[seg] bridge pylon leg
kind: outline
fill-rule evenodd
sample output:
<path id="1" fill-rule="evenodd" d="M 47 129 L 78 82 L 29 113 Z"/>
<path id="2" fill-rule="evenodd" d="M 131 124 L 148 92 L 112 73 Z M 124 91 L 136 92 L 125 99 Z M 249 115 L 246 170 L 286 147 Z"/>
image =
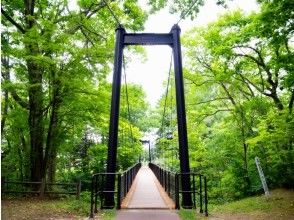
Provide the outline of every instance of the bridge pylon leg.
<path id="1" fill-rule="evenodd" d="M 173 25 L 171 32 L 173 36 L 173 47 L 174 67 L 175 75 L 176 97 L 177 113 L 178 129 L 179 151 L 180 163 L 180 167 L 181 173 L 190 173 L 189 161 L 187 132 L 186 117 L 185 105 L 184 90 L 183 76 L 182 65 L 181 46 L 180 41 L 180 29 L 178 25 Z M 181 175 L 181 181 L 182 191 L 186 191 L 183 193 L 182 204 L 183 208 L 192 208 L 192 200 L 191 193 L 190 175 Z"/>
<path id="2" fill-rule="evenodd" d="M 124 41 L 125 29 L 120 25 L 116 30 L 116 42 L 115 51 L 114 66 L 114 70 L 112 88 L 111 113 L 110 116 L 109 137 L 108 144 L 108 151 L 107 166 L 106 173 L 115 173 L 116 169 L 117 152 L 118 134 L 119 109 L 120 103 L 121 74 L 122 70 L 123 49 L 124 45 Z M 105 208 L 114 208 L 115 204 L 114 199 L 114 193 L 108 192 L 105 196 Z M 106 184 L 106 191 L 114 191 L 115 187 L 115 175 L 107 175 Z"/>

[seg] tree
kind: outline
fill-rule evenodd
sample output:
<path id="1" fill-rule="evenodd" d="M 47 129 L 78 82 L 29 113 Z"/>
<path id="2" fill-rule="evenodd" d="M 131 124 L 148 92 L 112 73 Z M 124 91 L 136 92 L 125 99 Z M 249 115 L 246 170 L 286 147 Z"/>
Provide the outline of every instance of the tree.
<path id="1" fill-rule="evenodd" d="M 216 187 L 224 186 L 226 192 L 232 189 L 232 193 L 227 197 L 238 197 L 257 191 L 258 178 L 253 160 L 256 155 L 260 156 L 268 168 L 266 170 L 271 186 L 291 185 L 293 173 L 289 171 L 293 165 L 293 137 L 287 132 L 293 128 L 292 121 L 293 96 L 292 73 L 292 65 L 288 62 L 293 59 L 293 49 L 290 44 L 293 33 L 291 33 L 291 13 L 282 13 L 282 9 L 289 7 L 290 1 L 269 2 L 265 1 L 261 5 L 261 11 L 247 16 L 239 11 L 228 13 L 209 25 L 205 28 L 194 28 L 184 38 L 184 44 L 187 49 L 188 62 L 186 66 L 185 75 L 188 84 L 187 93 L 187 115 L 190 128 L 196 128 L 198 132 L 189 133 L 189 139 L 194 140 L 198 138 L 201 140 L 196 147 L 192 145 L 193 158 L 191 163 L 199 169 L 201 165 L 197 163 L 195 156 L 208 151 L 207 158 L 213 158 L 209 166 L 200 168 L 213 178 L 218 174 L 219 184 L 212 183 L 212 190 L 216 191 Z M 278 21 L 272 25 L 267 25 L 268 20 L 265 19 L 274 9 L 279 17 Z M 281 170 L 285 170 L 283 179 L 278 174 Z M 285 142 L 276 142 L 280 138 L 285 138 Z M 271 122 L 273 113 L 277 119 Z M 272 36 L 268 33 L 278 33 Z M 274 166 L 278 169 L 268 169 Z M 271 143 L 267 137 L 271 137 Z M 215 193 L 224 193 L 219 191 Z M 262 125 L 266 127 L 258 127 Z"/>
<path id="2" fill-rule="evenodd" d="M 169 7 L 170 12 L 173 13 L 180 13 L 181 18 L 184 18 L 189 17 L 192 19 L 196 18 L 199 11 L 206 1 L 204 0 L 197 0 L 199 1 L 189 0 L 185 1 L 181 0 L 172 1 L 166 0 L 149 0 L 149 4 L 151 5 L 151 12 L 154 12 L 159 10 L 165 7 Z M 226 0 L 215 0 L 215 3 L 224 7 L 226 7 Z"/>
<path id="3" fill-rule="evenodd" d="M 63 0 L 53 1 L 41 1 L 28 0 L 24 1 L 2 1 L 1 11 L 3 16 L 2 23 L 5 28 L 5 33 L 3 34 L 4 42 L 2 49 L 3 56 L 2 63 L 5 67 L 2 72 L 4 97 L 4 118 L 2 122 L 4 138 L 7 143 L 12 143 L 15 147 L 18 141 L 10 135 L 16 125 L 10 121 L 11 127 L 7 127 L 8 122 L 5 118 L 9 117 L 13 111 L 9 107 L 9 103 L 17 103 L 17 109 L 22 108 L 21 115 L 29 121 L 21 134 L 26 135 L 23 139 L 28 150 L 30 173 L 25 175 L 30 177 L 30 181 L 40 181 L 48 175 L 49 180 L 54 180 L 57 155 L 64 141 L 64 137 L 70 138 L 67 133 L 71 126 L 81 127 L 85 128 L 85 124 L 92 124 L 99 127 L 99 122 L 103 121 L 102 116 L 107 111 L 108 101 L 104 89 L 106 76 L 109 70 L 108 64 L 111 63 L 113 42 L 113 35 L 116 24 L 107 6 L 105 1 L 97 3 L 96 1 L 79 1 L 76 7 L 71 9 L 67 1 Z M 116 2 L 108 3 L 126 24 L 126 27 L 135 30 L 141 29 L 146 17 L 145 12 L 138 7 L 137 1 L 125 1 L 122 5 Z M 70 133 L 81 137 L 83 132 Z M 27 128 L 29 133 L 24 132 Z"/>

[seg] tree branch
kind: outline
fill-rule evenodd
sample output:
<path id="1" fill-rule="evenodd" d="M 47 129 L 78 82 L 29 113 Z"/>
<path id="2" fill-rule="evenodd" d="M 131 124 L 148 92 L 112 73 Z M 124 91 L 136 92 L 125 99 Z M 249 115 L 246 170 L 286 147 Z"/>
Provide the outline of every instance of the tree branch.
<path id="1" fill-rule="evenodd" d="M 95 45 L 91 38 L 84 32 L 83 28 L 80 28 L 81 33 L 83 34 L 87 41 L 88 40 L 92 45 L 93 47 Z"/>
<path id="2" fill-rule="evenodd" d="M 207 100 L 195 103 L 187 103 L 187 105 L 198 105 L 212 102 L 222 100 L 227 100 L 230 98 L 226 97 L 220 97 L 222 98 L 217 98 L 209 100 Z"/>
<path id="3" fill-rule="evenodd" d="M 265 63 L 260 51 L 255 48 L 248 46 L 237 46 L 233 48 L 248 48 L 252 50 L 257 53 L 258 57 L 258 59 L 253 56 L 252 56 L 248 54 L 242 53 L 244 54 L 234 54 L 237 56 L 245 57 L 250 59 L 256 63 L 256 64 L 264 69 L 267 74 L 268 77 L 267 80 L 273 87 L 276 87 L 278 85 L 273 81 L 272 76 L 272 74 L 270 70 L 266 64 Z"/>
<path id="4" fill-rule="evenodd" d="M 194 83 L 194 85 L 199 87 L 202 86 L 207 83 L 213 83 L 216 81 L 210 80 L 206 80 L 202 82 L 197 84 L 194 80 L 187 78 L 184 79 L 191 81 L 193 85 Z"/>
<path id="5" fill-rule="evenodd" d="M 28 103 L 23 100 L 21 100 L 23 99 L 19 97 L 15 90 L 14 90 L 10 91 L 10 92 L 15 101 L 22 107 L 28 110 L 29 110 L 29 106 Z"/>
<path id="6" fill-rule="evenodd" d="M 1 73 L 4 80 L 10 82 L 11 82 L 10 77 L 10 72 L 9 59 L 10 58 L 3 56 L 1 58 L 2 67 L 3 65 L 2 71 Z M 8 92 L 12 94 L 11 95 L 16 102 L 22 107 L 26 109 L 29 109 L 29 107 L 28 103 L 23 100 L 23 99 L 19 97 L 14 88 L 11 87 L 4 89 L 5 93 Z M 8 97 L 8 93 L 7 94 Z"/>
<path id="7" fill-rule="evenodd" d="M 104 2 L 104 1 L 99 4 L 101 5 L 97 4 L 95 5 L 94 3 L 94 6 L 98 6 L 97 8 L 92 10 L 92 8 L 89 8 L 89 10 L 87 10 L 85 14 L 87 18 L 89 18 L 95 14 L 97 12 L 103 8 L 107 6 L 106 5 Z"/>
<path id="8" fill-rule="evenodd" d="M 90 33 L 99 37 L 106 41 L 108 39 L 102 35 L 91 30 L 87 27 L 84 25 L 79 26 L 82 28 L 83 28 Z"/>
<path id="9" fill-rule="evenodd" d="M 255 97 L 255 95 L 246 91 L 241 88 L 242 87 L 237 86 L 238 91 L 240 91 L 244 98 L 248 100 L 248 101 L 253 97 Z"/>
<path id="10" fill-rule="evenodd" d="M 235 107 L 236 105 L 236 103 L 233 97 L 228 90 L 224 84 L 225 83 L 220 82 L 221 87 L 223 88 L 228 97 L 228 98 Z"/>
<path id="11" fill-rule="evenodd" d="M 21 33 L 25 34 L 26 32 L 24 28 L 19 24 L 11 17 L 7 14 L 9 13 L 5 13 L 7 12 L 1 7 L 1 12 L 7 20 L 17 28 Z"/>
<path id="12" fill-rule="evenodd" d="M 232 109 L 219 109 L 211 113 L 201 114 L 200 117 L 203 116 L 198 122 L 198 123 L 202 122 L 205 118 L 213 116 L 217 114 L 217 113 L 224 112 L 229 112 L 234 110 Z"/>

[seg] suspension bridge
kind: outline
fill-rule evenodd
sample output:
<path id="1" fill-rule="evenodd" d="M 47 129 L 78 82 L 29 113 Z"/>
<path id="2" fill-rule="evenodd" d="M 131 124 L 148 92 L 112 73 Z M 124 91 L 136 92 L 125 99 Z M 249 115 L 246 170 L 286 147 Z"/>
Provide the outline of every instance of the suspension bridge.
<path id="1" fill-rule="evenodd" d="M 204 213 L 207 217 L 208 213 L 207 206 L 207 184 L 206 177 L 200 174 L 192 173 L 175 173 L 164 169 L 150 162 L 148 166 L 138 163 L 122 173 L 99 173 L 93 175 L 92 183 L 91 206 L 91 217 L 101 209 L 115 208 L 111 206 L 108 206 L 106 201 L 107 195 L 114 195 L 116 208 L 124 210 L 123 212 L 120 212 L 117 219 L 129 219 L 131 214 L 136 220 L 142 213 L 142 209 L 150 217 L 156 213 L 153 219 L 178 219 L 176 214 L 172 210 L 181 208 L 180 200 L 186 192 L 192 195 L 192 208 L 198 208 L 200 213 Z M 181 190 L 180 180 L 182 176 L 190 177 L 192 186 L 190 191 L 188 192 Z M 116 184 L 114 190 L 109 191 L 105 188 L 107 177 L 111 176 L 114 178 Z"/>
<path id="2" fill-rule="evenodd" d="M 200 213 L 208 215 L 207 206 L 208 201 L 207 196 L 207 184 L 206 177 L 200 174 L 190 172 L 189 162 L 187 132 L 183 80 L 180 38 L 180 29 L 178 25 L 174 25 L 169 33 L 158 34 L 150 33 L 127 33 L 121 24 L 116 30 L 116 41 L 113 78 L 109 133 L 107 165 L 105 173 L 95 173 L 92 178 L 91 203 L 90 216 L 92 219 L 99 209 L 110 209 L 115 208 L 129 211 L 119 212 L 117 219 L 138 219 L 139 213 L 142 220 L 142 212 L 137 210 L 149 211 L 147 219 L 179 219 L 176 213 L 170 210 L 184 208 L 189 209 L 198 208 Z M 124 47 L 133 45 L 166 45 L 171 47 L 173 52 L 169 72 L 168 83 L 165 96 L 165 101 L 162 124 L 166 113 L 167 98 L 171 76 L 171 68 L 173 60 L 176 99 L 178 138 L 178 145 L 180 172 L 172 172 L 151 162 L 150 145 L 149 141 L 149 161 L 148 166 L 144 165 L 140 162 L 123 172 L 116 172 L 117 162 L 118 133 L 119 113 L 122 72 L 122 68 L 124 68 L 125 89 L 127 106 L 128 117 L 130 118 L 130 112 L 123 51 Z M 167 136 L 173 135 L 169 130 Z M 173 137 L 167 137 L 168 140 Z M 132 130 L 130 126 L 131 134 Z"/>
<path id="3" fill-rule="evenodd" d="M 97 173 L 92 176 L 91 201 L 90 218 L 94 218 L 94 213 L 98 213 L 98 205 L 103 209 L 110 209 L 114 208 L 128 210 L 137 210 L 137 212 L 120 212 L 116 219 L 120 220 L 145 219 L 162 220 L 166 219 L 173 220 L 179 219 L 176 213 L 169 211 L 164 213 L 164 210 L 170 210 L 183 208 L 190 209 L 199 207 L 199 212 L 208 215 L 207 204 L 208 204 L 207 189 L 207 182 L 206 177 L 201 174 L 190 172 L 185 104 L 181 49 L 180 38 L 180 29 L 178 24 L 193 7 L 197 1 L 194 1 L 186 12 L 182 14 L 178 22 L 174 25 L 169 33 L 127 33 L 123 26 L 116 15 L 109 6 L 105 0 L 104 2 L 118 25 L 116 32 L 116 39 L 114 63 L 111 105 L 109 129 L 107 165 L 105 173 Z M 131 46 L 134 45 L 166 45 L 172 47 L 172 53 L 169 71 L 161 129 L 161 137 L 166 113 L 167 99 L 171 77 L 172 60 L 174 65 L 174 76 L 176 95 L 176 99 L 178 138 L 178 149 L 180 172 L 172 172 L 152 163 L 151 159 L 150 144 L 149 140 L 149 161 L 148 166 L 142 166 L 141 161 L 123 172 L 116 172 L 118 139 L 119 115 L 122 71 L 122 66 L 124 69 L 124 76 L 128 118 L 130 119 L 130 111 L 123 50 L 126 46 Z M 167 139 L 171 139 L 172 131 L 167 131 Z M 142 210 L 153 210 L 145 215 L 142 215 Z M 130 128 L 131 136 L 133 136 L 131 126 Z M 161 210 L 161 212 L 154 212 L 154 210 Z"/>

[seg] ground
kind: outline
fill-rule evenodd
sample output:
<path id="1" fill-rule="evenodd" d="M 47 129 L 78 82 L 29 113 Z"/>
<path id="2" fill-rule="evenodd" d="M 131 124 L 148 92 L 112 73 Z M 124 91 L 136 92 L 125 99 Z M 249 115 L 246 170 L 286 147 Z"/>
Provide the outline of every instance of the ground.
<path id="1" fill-rule="evenodd" d="M 44 199 L 40 200 L 39 198 L 2 198 L 1 211 L 1 220 L 20 220 L 24 219 L 35 220 L 81 220 L 88 219 L 89 207 L 90 207 L 88 202 L 83 200 L 76 200 L 75 197 L 68 197 L 70 198 L 56 199 Z M 108 220 L 112 219 L 115 214 L 115 211 L 105 211 L 98 216 L 98 214 L 95 219 L 99 219 Z"/>
<path id="2" fill-rule="evenodd" d="M 209 208 L 209 218 L 204 218 L 197 213 L 195 218 L 195 211 L 181 210 L 180 213 L 183 219 L 197 219 L 220 220 L 294 220 L 294 191 L 292 190 L 278 189 L 271 191 L 271 196 L 269 197 L 263 196 L 265 195 L 259 196 L 249 197 L 241 200 L 221 205 L 214 206 Z"/>
<path id="3" fill-rule="evenodd" d="M 202 215 L 196 214 L 196 211 L 180 210 L 179 215 L 184 220 L 198 219 L 215 220 L 258 220 L 294 220 L 294 190 L 289 190 L 279 189 L 271 192 L 271 197 L 259 196 L 251 197 L 223 205 L 213 206 L 214 207 L 209 206 L 209 217 L 207 218 Z M 82 200 L 76 200 L 73 196 L 72 198 L 58 199 L 46 199 L 40 200 L 36 198 L 2 198 L 1 214 L 2 220 L 20 220 L 24 219 L 37 220 L 49 220 L 51 219 L 66 220 L 88 219 L 89 205 L 87 201 Z M 95 218 L 101 220 L 110 220 L 115 218 L 115 210 L 113 211 L 105 211 Z"/>
<path id="4" fill-rule="evenodd" d="M 79 219 L 83 218 L 75 213 L 71 213 L 70 211 L 66 211 L 62 208 L 60 208 L 61 203 L 59 201 L 49 200 L 40 200 L 32 198 L 26 199 L 6 199 L 2 200 L 1 215 L 2 220 L 8 220 L 35 219 Z"/>

